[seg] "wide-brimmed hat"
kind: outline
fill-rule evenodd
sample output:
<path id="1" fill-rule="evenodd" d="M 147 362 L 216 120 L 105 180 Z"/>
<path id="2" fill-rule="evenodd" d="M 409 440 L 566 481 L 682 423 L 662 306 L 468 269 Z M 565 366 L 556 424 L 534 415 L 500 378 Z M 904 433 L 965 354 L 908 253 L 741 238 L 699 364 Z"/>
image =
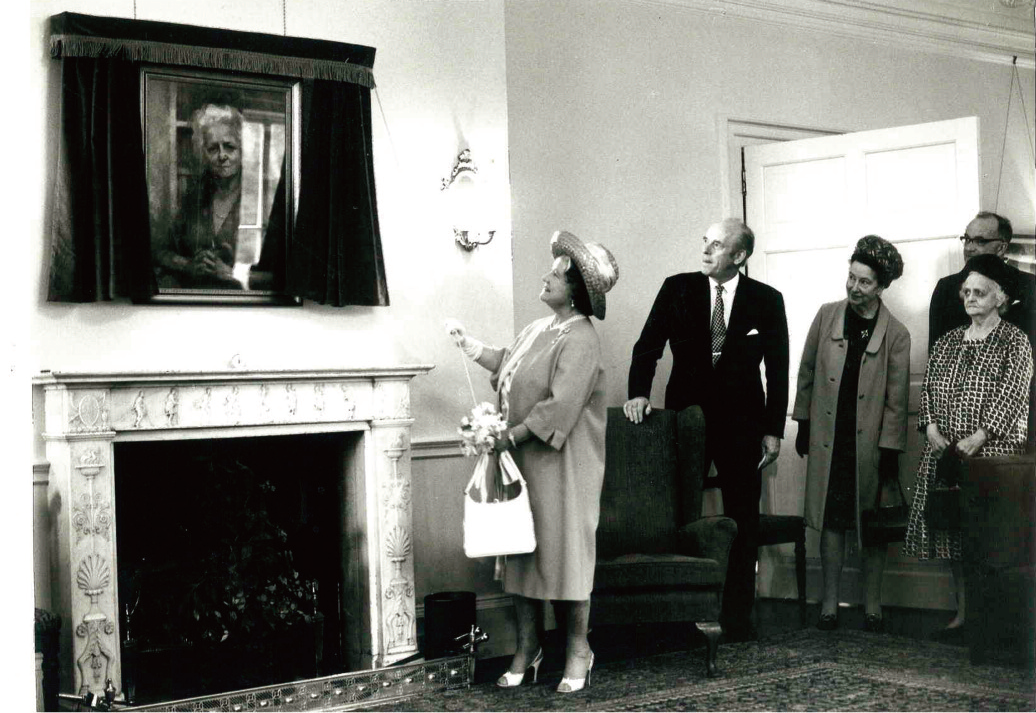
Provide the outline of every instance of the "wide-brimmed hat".
<path id="1" fill-rule="evenodd" d="M 601 320 L 605 319 L 606 307 L 605 294 L 613 287 L 619 276 L 618 266 L 611 252 L 601 244 L 590 242 L 585 243 L 574 235 L 566 231 L 556 231 L 551 239 L 551 250 L 554 257 L 567 256 L 576 264 L 588 291 L 594 316 Z"/>
<path id="2" fill-rule="evenodd" d="M 991 254 L 978 254 L 966 262 L 964 269 L 964 277 L 973 272 L 978 273 L 997 283 L 1008 297 L 1008 303 L 1012 302 L 1017 296 L 1018 287 L 1017 280 L 1011 269 L 999 256 Z"/>

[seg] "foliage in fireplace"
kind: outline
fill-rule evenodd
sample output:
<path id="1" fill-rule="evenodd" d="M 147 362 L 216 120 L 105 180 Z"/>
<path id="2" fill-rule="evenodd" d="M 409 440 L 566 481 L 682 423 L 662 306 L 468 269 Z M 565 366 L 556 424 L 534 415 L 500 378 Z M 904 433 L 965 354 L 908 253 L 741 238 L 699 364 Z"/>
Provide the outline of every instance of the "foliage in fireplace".
<path id="1" fill-rule="evenodd" d="M 192 644 L 216 643 L 248 636 L 263 636 L 295 624 L 311 622 L 314 611 L 315 580 L 303 580 L 295 568 L 286 530 L 270 516 L 270 499 L 275 497 L 276 486 L 268 480 L 258 478 L 251 468 L 233 456 L 205 454 L 194 458 L 198 478 L 191 523 L 181 526 L 177 553 L 152 567 L 145 563 L 136 569 L 131 586 L 130 625 L 147 634 L 153 644 L 180 642 Z"/>
<path id="2" fill-rule="evenodd" d="M 139 704 L 313 677 L 341 665 L 340 569 L 341 489 L 342 440 L 327 434 L 281 437 L 117 444 L 116 459 L 122 476 L 117 486 L 119 574 L 124 680 L 128 694 Z"/>

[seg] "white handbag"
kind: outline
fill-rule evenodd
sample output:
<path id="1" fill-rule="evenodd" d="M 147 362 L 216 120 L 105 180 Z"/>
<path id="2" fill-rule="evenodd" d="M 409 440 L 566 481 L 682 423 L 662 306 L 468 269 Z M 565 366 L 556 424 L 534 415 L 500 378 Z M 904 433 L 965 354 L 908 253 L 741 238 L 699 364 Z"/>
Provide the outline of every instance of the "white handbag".
<path id="1" fill-rule="evenodd" d="M 517 482 L 521 486 L 519 494 L 510 500 L 487 502 L 486 478 L 492 454 L 486 453 L 481 455 L 476 463 L 475 470 L 465 490 L 464 520 L 463 525 L 465 555 L 470 558 L 529 553 L 536 549 L 536 541 L 526 482 L 509 452 L 504 451 L 499 457 L 503 484 L 507 485 Z M 472 497 L 473 492 L 480 494 L 480 502 Z"/>

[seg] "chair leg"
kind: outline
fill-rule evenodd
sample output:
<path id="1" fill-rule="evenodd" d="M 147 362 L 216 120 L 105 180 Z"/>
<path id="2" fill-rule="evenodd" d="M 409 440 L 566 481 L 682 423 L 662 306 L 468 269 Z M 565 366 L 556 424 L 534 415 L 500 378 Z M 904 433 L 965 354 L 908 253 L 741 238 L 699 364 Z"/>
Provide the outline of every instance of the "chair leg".
<path id="1" fill-rule="evenodd" d="M 797 587 L 801 624 L 805 625 L 807 618 L 806 577 L 805 528 L 803 524 L 803 531 L 797 539 L 794 546 Z"/>
<path id="2" fill-rule="evenodd" d="M 717 652 L 719 640 L 722 633 L 722 628 L 718 622 L 695 622 L 696 628 L 704 634 L 707 640 L 706 653 L 706 671 L 707 677 L 712 678 L 718 676 L 717 657 Z"/>

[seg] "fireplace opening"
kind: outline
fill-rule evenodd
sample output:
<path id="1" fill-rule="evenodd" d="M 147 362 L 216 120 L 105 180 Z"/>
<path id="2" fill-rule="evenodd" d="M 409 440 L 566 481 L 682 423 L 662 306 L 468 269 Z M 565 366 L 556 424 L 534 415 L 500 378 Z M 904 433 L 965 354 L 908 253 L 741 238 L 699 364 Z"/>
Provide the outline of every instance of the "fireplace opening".
<path id="1" fill-rule="evenodd" d="M 352 635 L 349 629 L 349 541 L 347 471 L 356 466 L 357 433 L 326 433 L 197 440 L 125 442 L 115 443 L 118 594 L 121 630 L 123 689 L 131 704 L 145 704 L 321 676 L 348 670 Z"/>

